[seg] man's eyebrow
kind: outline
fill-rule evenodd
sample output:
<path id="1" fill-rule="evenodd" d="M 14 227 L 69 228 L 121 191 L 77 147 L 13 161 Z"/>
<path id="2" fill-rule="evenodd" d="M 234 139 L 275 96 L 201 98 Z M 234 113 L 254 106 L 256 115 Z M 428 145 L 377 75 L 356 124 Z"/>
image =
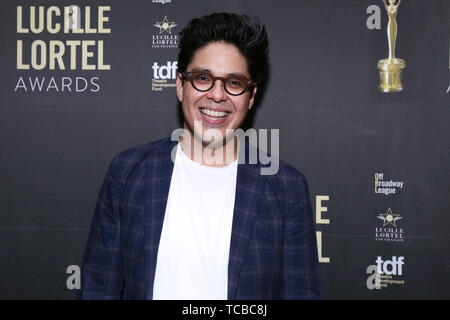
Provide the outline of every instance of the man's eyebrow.
<path id="1" fill-rule="evenodd" d="M 229 76 L 235 76 L 247 78 L 247 76 L 245 74 L 241 73 L 230 73 L 226 75 Z"/>
<path id="2" fill-rule="evenodd" d="M 205 72 L 210 73 L 212 72 L 208 69 L 198 67 L 193 69 L 192 68 L 191 72 Z"/>
<path id="3" fill-rule="evenodd" d="M 198 67 L 193 69 L 192 68 L 191 72 L 206 72 L 212 74 L 211 70 L 204 68 Z M 238 76 L 247 78 L 247 76 L 245 74 L 237 72 L 233 72 L 226 75 L 227 77 L 232 76 Z"/>

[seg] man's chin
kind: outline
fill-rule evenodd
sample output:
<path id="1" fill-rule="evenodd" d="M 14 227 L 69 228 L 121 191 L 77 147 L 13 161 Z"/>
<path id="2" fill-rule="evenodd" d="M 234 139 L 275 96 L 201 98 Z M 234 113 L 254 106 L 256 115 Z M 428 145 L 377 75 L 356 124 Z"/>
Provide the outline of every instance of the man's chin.
<path id="1" fill-rule="evenodd" d="M 218 149 L 222 147 L 226 144 L 226 139 L 222 139 L 216 140 L 215 139 L 211 140 L 203 139 L 202 141 L 202 145 L 204 148 L 213 149 Z"/>
<path id="2" fill-rule="evenodd" d="M 233 138 L 235 131 L 234 129 L 226 128 L 208 128 L 210 129 L 203 130 L 202 137 L 202 145 L 206 147 L 206 146 L 213 147 L 218 147 L 226 145 L 229 141 Z"/>
<path id="3" fill-rule="evenodd" d="M 231 140 L 235 133 L 235 129 L 231 128 L 227 128 L 223 126 L 217 127 L 211 126 L 200 121 L 194 121 L 193 128 L 185 123 L 185 129 L 187 129 L 189 134 L 193 134 L 196 143 L 200 143 L 204 147 L 213 148 L 217 148 L 225 146 Z"/>

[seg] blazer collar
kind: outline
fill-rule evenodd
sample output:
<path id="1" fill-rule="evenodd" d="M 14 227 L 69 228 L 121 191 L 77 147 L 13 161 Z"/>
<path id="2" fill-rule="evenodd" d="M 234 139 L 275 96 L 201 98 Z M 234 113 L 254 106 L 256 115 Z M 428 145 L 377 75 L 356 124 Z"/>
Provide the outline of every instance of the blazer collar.
<path id="1" fill-rule="evenodd" d="M 253 165 L 245 164 L 239 164 L 238 168 L 236 190 L 234 210 L 231 237 L 228 270 L 228 299 L 232 300 L 236 299 L 236 291 L 238 286 L 240 270 L 251 238 L 253 227 L 258 210 L 258 206 L 261 201 L 259 200 L 263 190 L 263 185 L 258 167 Z"/>
<path id="2" fill-rule="evenodd" d="M 145 228 L 144 234 L 145 240 L 145 248 L 144 246 L 145 255 L 144 272 L 146 276 L 145 283 L 147 284 L 146 293 L 146 299 L 153 299 L 153 287 L 156 267 L 158 248 L 163 225 L 164 217 L 173 169 L 174 164 L 171 159 L 171 153 L 178 141 L 172 141 L 170 137 L 161 141 L 156 156 L 152 157 L 146 167 L 146 184 L 147 190 Z"/>

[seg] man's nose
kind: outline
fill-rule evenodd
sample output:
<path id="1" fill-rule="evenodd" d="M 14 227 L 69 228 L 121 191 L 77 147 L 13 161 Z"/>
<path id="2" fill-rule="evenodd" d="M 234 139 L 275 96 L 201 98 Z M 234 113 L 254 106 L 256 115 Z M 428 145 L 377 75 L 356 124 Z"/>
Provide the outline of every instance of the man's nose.
<path id="1" fill-rule="evenodd" d="M 216 102 L 219 102 L 227 99 L 227 94 L 224 88 L 224 85 L 221 79 L 216 79 L 213 86 L 208 92 L 208 97 Z"/>

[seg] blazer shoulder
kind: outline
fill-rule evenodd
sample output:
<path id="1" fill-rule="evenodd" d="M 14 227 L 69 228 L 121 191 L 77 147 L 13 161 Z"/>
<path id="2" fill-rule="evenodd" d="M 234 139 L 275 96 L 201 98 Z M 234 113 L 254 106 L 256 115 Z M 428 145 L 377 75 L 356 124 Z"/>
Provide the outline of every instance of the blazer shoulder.
<path id="1" fill-rule="evenodd" d="M 277 174 L 270 176 L 266 176 L 268 185 L 272 186 L 272 190 L 273 189 L 283 190 L 284 198 L 289 202 L 296 202 L 299 198 L 304 196 L 309 197 L 308 183 L 305 175 L 293 166 L 279 159 L 279 168 Z"/>
<path id="2" fill-rule="evenodd" d="M 279 170 L 278 174 L 279 178 L 287 180 L 306 180 L 306 179 L 305 175 L 293 166 L 289 164 L 282 160 L 279 160 Z"/>
<path id="3" fill-rule="evenodd" d="M 122 151 L 116 154 L 111 161 L 110 170 L 113 176 L 125 177 L 136 168 L 143 164 L 157 160 L 161 158 L 169 152 L 174 143 L 174 142 L 170 140 L 170 136 L 159 140 L 135 146 Z"/>

